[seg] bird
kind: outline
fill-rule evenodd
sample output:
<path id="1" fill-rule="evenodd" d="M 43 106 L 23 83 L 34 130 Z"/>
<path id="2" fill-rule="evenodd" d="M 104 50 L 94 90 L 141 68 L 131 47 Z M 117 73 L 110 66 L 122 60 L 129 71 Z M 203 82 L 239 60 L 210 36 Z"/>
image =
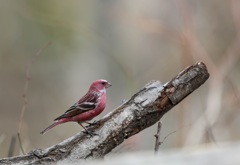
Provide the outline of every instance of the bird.
<path id="1" fill-rule="evenodd" d="M 100 80 L 95 80 L 90 86 L 88 92 L 78 101 L 74 104 L 63 114 L 55 119 L 53 123 L 41 132 L 39 133 L 44 134 L 51 129 L 56 126 L 63 123 L 70 122 L 77 122 L 85 131 L 85 132 L 89 134 L 89 131 L 81 124 L 88 121 L 99 115 L 105 108 L 106 104 L 106 89 L 112 86 L 108 81 L 103 79 L 98 79 Z"/>

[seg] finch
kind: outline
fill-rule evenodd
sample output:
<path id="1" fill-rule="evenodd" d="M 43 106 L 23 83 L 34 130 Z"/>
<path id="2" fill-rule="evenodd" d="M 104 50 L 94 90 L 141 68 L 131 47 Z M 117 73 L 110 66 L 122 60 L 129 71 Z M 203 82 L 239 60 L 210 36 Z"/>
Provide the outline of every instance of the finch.
<path id="1" fill-rule="evenodd" d="M 101 79 L 93 82 L 90 87 L 87 93 L 77 102 L 72 106 L 62 115 L 58 117 L 53 121 L 55 122 L 40 133 L 43 134 L 47 131 L 60 124 L 68 122 L 76 122 L 82 126 L 85 130 L 88 134 L 89 133 L 86 129 L 81 123 L 86 122 L 90 120 L 98 115 L 105 109 L 106 103 L 106 89 L 112 85 L 105 80 Z"/>

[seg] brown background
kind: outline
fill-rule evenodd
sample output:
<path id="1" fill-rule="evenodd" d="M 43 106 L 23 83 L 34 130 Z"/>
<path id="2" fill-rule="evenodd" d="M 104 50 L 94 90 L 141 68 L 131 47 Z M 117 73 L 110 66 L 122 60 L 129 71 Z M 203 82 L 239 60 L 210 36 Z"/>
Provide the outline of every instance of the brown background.
<path id="1" fill-rule="evenodd" d="M 0 5 L 0 112 L 0 157 L 6 157 L 8 152 L 11 138 L 16 135 L 18 122 L 23 104 L 24 85 L 26 81 L 25 74 L 25 67 L 32 56 L 48 42 L 52 42 L 51 46 L 45 49 L 30 68 L 31 76 L 29 87 L 27 108 L 23 120 L 21 131 L 23 146 L 26 152 L 36 148 L 45 148 L 58 143 L 80 131 L 80 127 L 74 123 L 68 123 L 57 127 L 43 136 L 39 134 L 56 117 L 60 115 L 84 94 L 93 80 L 101 78 L 106 79 L 114 85 L 107 92 L 108 98 L 106 110 L 97 119 L 106 114 L 127 99 L 152 79 L 160 80 L 164 83 L 169 80 L 187 66 L 203 60 L 207 65 L 210 73 L 209 81 L 201 87 L 161 119 L 163 124 L 162 139 L 170 132 L 177 131 L 167 138 L 161 146 L 162 150 L 169 148 L 179 148 L 203 144 L 239 141 L 240 137 L 239 127 L 240 123 L 239 109 L 240 89 L 239 63 L 240 51 L 240 2 L 236 0 L 168 0 L 124 0 L 120 1 L 104 0 L 99 1 L 91 0 L 86 1 L 72 0 L 32 1 L 28 0 L 16 1 L 11 0 L 5 1 L 1 0 Z M 127 140 L 116 152 L 120 152 L 140 150 L 154 150 L 154 135 L 156 131 L 156 125 Z M 17 155 L 21 153 L 17 142 L 14 154 Z"/>

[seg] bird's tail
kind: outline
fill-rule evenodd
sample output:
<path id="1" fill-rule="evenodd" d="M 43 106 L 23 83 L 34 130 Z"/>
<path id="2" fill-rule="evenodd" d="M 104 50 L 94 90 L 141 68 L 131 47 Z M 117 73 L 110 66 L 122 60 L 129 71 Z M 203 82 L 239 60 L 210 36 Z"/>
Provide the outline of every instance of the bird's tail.
<path id="1" fill-rule="evenodd" d="M 61 122 L 57 121 L 55 121 L 55 122 L 41 132 L 39 133 L 43 134 L 47 133 L 46 132 L 59 124 L 61 124 Z"/>

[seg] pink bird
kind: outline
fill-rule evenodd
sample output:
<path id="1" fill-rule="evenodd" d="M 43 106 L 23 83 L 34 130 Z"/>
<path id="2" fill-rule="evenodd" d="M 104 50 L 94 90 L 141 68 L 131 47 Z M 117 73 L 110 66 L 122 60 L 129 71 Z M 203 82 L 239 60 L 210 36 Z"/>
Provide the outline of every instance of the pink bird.
<path id="1" fill-rule="evenodd" d="M 43 134 L 47 131 L 56 126 L 63 123 L 70 122 L 76 122 L 82 126 L 85 130 L 88 134 L 89 133 L 86 128 L 81 123 L 86 122 L 90 120 L 98 115 L 105 109 L 106 103 L 106 88 L 113 86 L 105 80 L 101 79 L 93 82 L 90 87 L 87 93 L 77 102 L 72 106 L 62 115 L 58 117 L 53 121 L 55 122 L 40 133 Z"/>

